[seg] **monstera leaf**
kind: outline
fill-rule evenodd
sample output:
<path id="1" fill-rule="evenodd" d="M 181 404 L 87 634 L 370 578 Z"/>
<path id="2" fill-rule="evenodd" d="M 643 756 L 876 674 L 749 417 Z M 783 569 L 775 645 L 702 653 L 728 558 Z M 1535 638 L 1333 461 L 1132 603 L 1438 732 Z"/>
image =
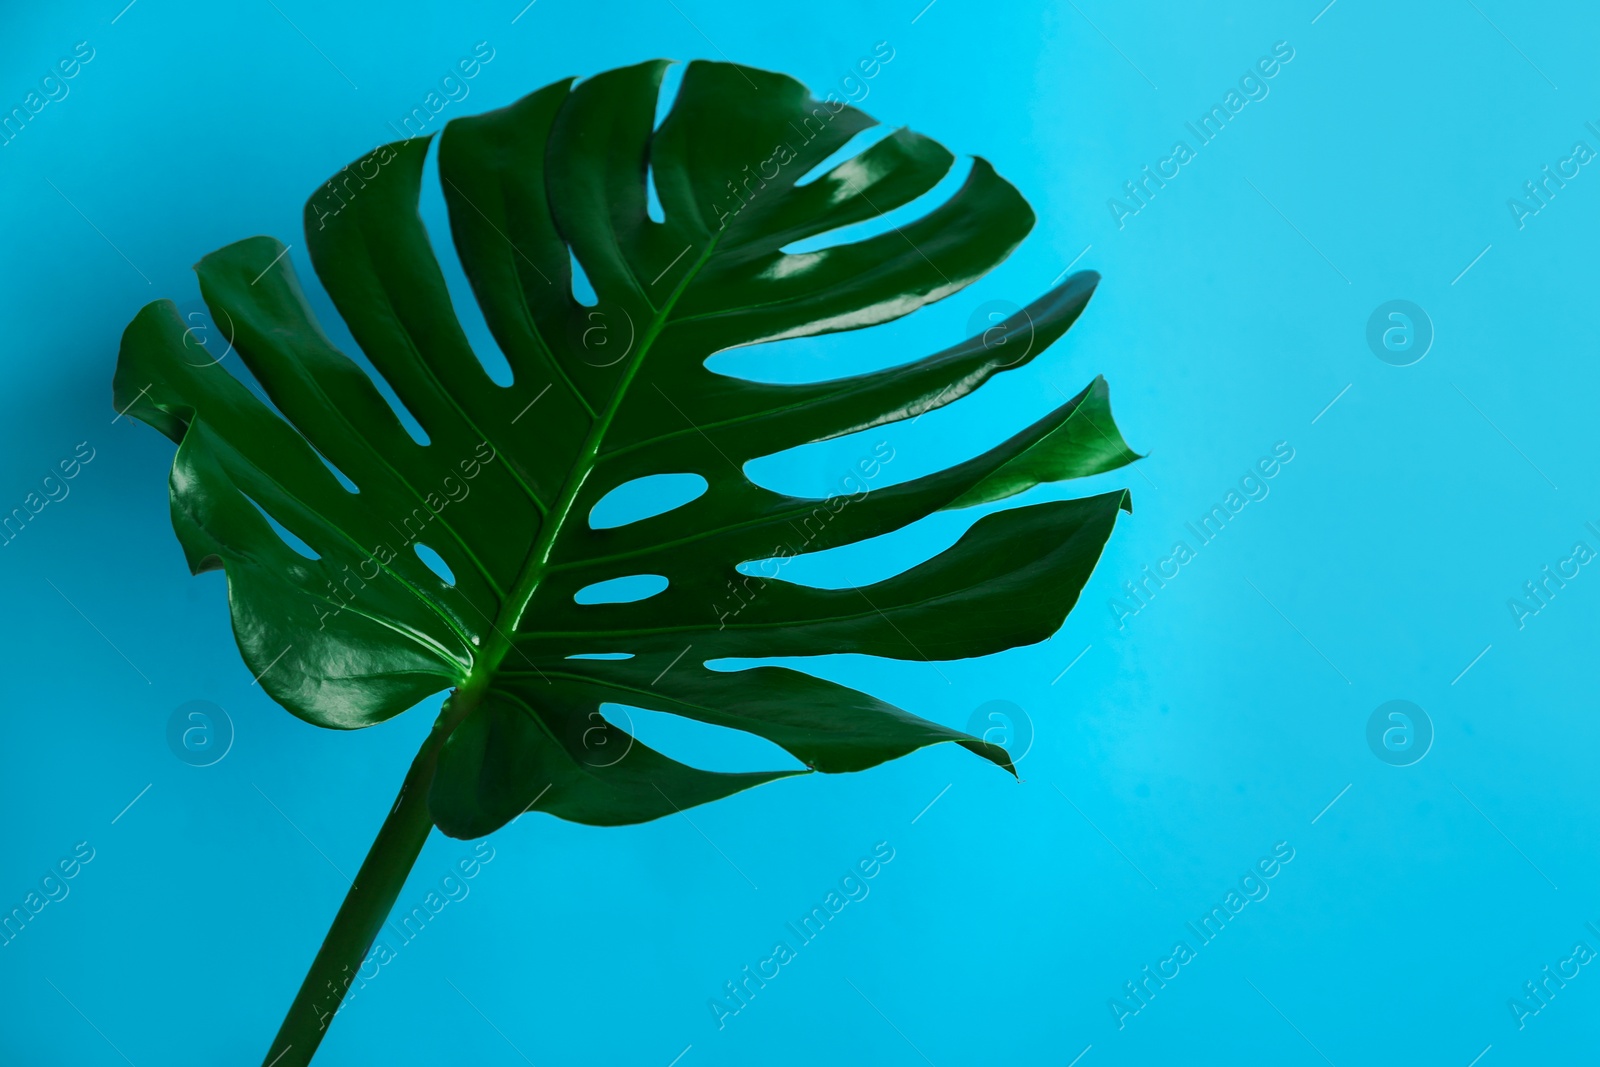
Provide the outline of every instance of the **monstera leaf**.
<path id="1" fill-rule="evenodd" d="M 306 244 L 315 271 L 363 352 L 428 438 L 417 444 L 366 372 L 332 345 L 313 319 L 282 243 L 253 237 L 206 256 L 197 267 L 204 299 L 273 406 L 263 403 L 221 362 L 199 359 L 171 302 L 147 305 L 125 332 L 115 382 L 116 404 L 179 442 L 169 481 L 173 522 L 192 570 L 225 569 L 236 638 L 250 670 L 274 699 L 310 723 L 346 729 L 375 724 L 446 688 L 453 690 L 300 995 L 317 1029 L 291 1015 L 272 1052 L 305 1062 L 339 996 L 319 1001 L 323 974 L 361 960 L 431 825 L 459 838 L 486 834 L 529 809 L 591 824 L 654 819 L 797 771 L 713 774 L 664 757 L 604 720 L 604 705 L 651 709 L 760 735 L 821 772 L 859 771 L 935 742 L 953 741 L 1008 769 L 1005 750 L 788 667 L 712 670 L 713 659 L 859 653 L 918 661 L 973 657 L 1048 638 L 1073 605 L 1128 497 L 1125 492 L 992 511 L 933 559 L 868 587 L 826 590 L 779 579 L 772 561 L 886 534 L 936 511 L 995 502 L 1043 483 L 1100 473 L 1136 459 L 1113 424 L 1103 379 L 990 451 L 927 477 L 824 500 L 786 496 L 755 485 L 743 472 L 751 459 L 909 418 L 954 401 L 1046 349 L 1080 314 L 1098 279 L 1082 273 L 1040 299 L 994 332 L 887 370 L 807 385 L 760 384 L 707 370 L 708 356 L 738 346 L 868 327 L 906 315 L 971 283 L 1007 257 L 1035 221 L 1026 201 L 981 158 L 952 197 L 914 222 L 808 253 L 784 248 L 901 207 L 933 189 L 955 161 L 942 146 L 902 128 L 812 180 L 800 180 L 874 120 L 780 75 L 725 64 L 692 62 L 668 117 L 653 129 L 663 61 L 545 87 L 505 110 L 450 122 L 438 143 L 438 170 L 461 263 L 515 381 L 496 385 L 468 345 L 417 210 L 428 138 L 387 145 L 340 172 L 306 207 Z M 615 527 L 590 520 L 597 503 L 632 481 L 661 474 L 700 476 L 704 493 L 672 510 Z M 594 602 L 602 584 L 646 574 L 665 588 L 635 603 Z M 574 258 L 598 299 L 587 305 L 573 295 Z M 664 221 L 650 219 L 646 181 L 654 181 Z"/>

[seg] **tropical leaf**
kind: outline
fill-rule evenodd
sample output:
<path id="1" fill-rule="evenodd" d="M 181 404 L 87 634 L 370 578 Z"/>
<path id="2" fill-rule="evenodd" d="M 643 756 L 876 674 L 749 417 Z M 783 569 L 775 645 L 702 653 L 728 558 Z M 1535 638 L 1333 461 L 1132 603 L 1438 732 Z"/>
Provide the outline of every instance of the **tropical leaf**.
<path id="1" fill-rule="evenodd" d="M 784 249 L 908 205 L 934 188 L 955 162 L 942 146 L 902 128 L 815 178 L 802 180 L 874 120 L 780 75 L 725 64 L 692 62 L 668 118 L 652 128 L 664 61 L 554 84 L 501 111 L 449 123 L 438 144 L 438 168 L 458 255 L 514 382 L 497 386 L 469 346 L 417 210 L 429 138 L 385 145 L 337 174 L 305 208 L 307 247 L 318 277 L 371 365 L 428 439 L 418 444 L 365 369 L 334 347 L 314 320 L 282 243 L 258 236 L 206 256 L 197 267 L 204 299 L 270 403 L 261 401 L 222 361 L 198 361 L 171 302 L 147 305 L 125 331 L 114 386 L 116 405 L 179 442 L 169 481 L 173 523 L 192 570 L 224 569 L 236 638 L 248 666 L 275 700 L 310 723 L 343 729 L 373 725 L 444 689 L 452 689 L 264 1062 L 286 1067 L 309 1062 L 433 826 L 458 837 L 486 834 L 528 809 L 595 825 L 645 821 L 794 772 L 714 773 L 681 764 L 637 742 L 602 717 L 608 704 L 665 712 L 766 737 L 816 772 L 858 771 L 936 742 L 953 741 L 1009 770 L 1006 750 L 786 666 L 713 670 L 712 660 L 856 653 L 921 661 L 973 657 L 1048 638 L 1075 603 L 1128 496 L 1125 491 L 989 511 L 946 551 L 893 577 L 855 589 L 819 589 L 777 578 L 774 561 L 885 535 L 940 510 L 998 502 L 1038 485 L 1108 471 L 1135 459 L 1113 422 L 1104 380 L 983 454 L 926 477 L 818 500 L 768 491 L 743 473 L 753 459 L 913 417 L 955 401 L 1042 352 L 1077 319 L 1099 279 L 1079 273 L 997 328 L 959 345 L 885 370 L 805 385 L 762 384 L 710 371 L 706 359 L 734 347 L 872 326 L 906 315 L 970 284 L 1007 257 L 1035 221 L 1021 195 L 980 158 L 956 193 L 914 222 L 809 252 Z M 620 526 L 592 519 L 596 506 L 621 487 L 662 474 L 699 476 L 705 491 L 682 505 Z M 635 602 L 596 602 L 611 583 L 646 576 L 665 588 Z M 591 305 L 574 297 L 574 261 L 598 297 Z M 646 190 L 652 180 L 665 221 L 652 221 Z"/>
<path id="2" fill-rule="evenodd" d="M 627 737 L 599 713 L 605 703 L 662 711 L 763 736 L 818 772 L 857 771 L 934 742 L 953 741 L 1008 769 L 1005 750 L 788 667 L 712 670 L 716 659 L 858 653 L 920 661 L 979 656 L 1049 637 L 1075 602 L 1127 497 L 1123 492 L 990 512 L 947 551 L 896 576 L 859 589 L 828 590 L 742 572 L 740 565 L 871 539 L 938 511 L 997 501 L 1039 484 L 1103 472 L 1135 459 L 1114 425 L 1103 380 L 984 454 L 924 478 L 823 501 L 770 492 L 744 475 L 749 460 L 918 415 L 966 396 L 995 374 L 1034 358 L 1077 319 L 1098 278 L 1080 273 L 1026 309 L 1028 351 L 972 340 L 926 358 L 855 377 L 804 385 L 760 384 L 707 370 L 709 355 L 737 346 L 867 327 L 906 315 L 971 283 L 1008 256 L 1035 221 L 1024 199 L 981 158 L 951 198 L 917 220 L 875 236 L 792 254 L 786 246 L 896 209 L 930 191 L 955 161 L 940 145 L 902 128 L 811 181 L 798 181 L 874 121 L 849 106 L 815 100 L 791 78 L 727 64 L 692 62 L 668 118 L 652 129 L 664 62 L 651 62 L 545 88 L 500 111 L 450 122 L 438 144 L 438 167 L 459 259 L 515 381 L 497 386 L 469 346 L 417 210 L 428 138 L 390 144 L 341 172 L 306 208 L 307 248 L 319 278 L 364 353 L 428 438 L 417 444 L 366 372 L 323 335 L 278 240 L 256 236 L 207 255 L 197 266 L 203 297 L 272 404 L 263 403 L 222 364 L 199 365 L 171 302 L 149 304 L 125 331 L 115 382 L 116 404 L 179 442 L 170 480 L 173 523 L 192 570 L 225 569 L 235 634 L 247 664 L 273 698 L 310 723 L 343 729 L 373 725 L 450 686 L 428 800 L 432 821 L 451 836 L 481 836 L 530 808 L 584 823 L 645 821 L 794 772 L 714 773 L 681 764 Z M 614 528 L 595 528 L 588 517 L 601 498 L 638 478 L 669 473 L 703 477 L 705 493 L 673 510 Z M 637 574 L 662 576 L 665 589 L 633 603 L 586 603 L 588 587 Z M 599 298 L 588 306 L 573 296 L 573 258 Z M 653 177 L 665 222 L 648 217 L 646 180 Z M 317 555 L 292 548 L 275 524 Z"/>

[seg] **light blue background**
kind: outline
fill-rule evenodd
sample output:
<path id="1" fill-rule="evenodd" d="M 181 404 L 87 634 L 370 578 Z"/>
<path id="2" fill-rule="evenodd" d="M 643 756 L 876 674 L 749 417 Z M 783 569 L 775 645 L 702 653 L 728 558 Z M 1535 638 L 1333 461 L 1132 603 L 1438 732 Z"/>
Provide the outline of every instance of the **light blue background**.
<path id="1" fill-rule="evenodd" d="M 5 213 L 0 511 L 16 506 L 82 440 L 96 457 L 0 557 L 6 675 L 0 904 L 9 910 L 80 840 L 96 857 L 0 956 L 0 1062 L 35 1065 L 257 1063 L 362 857 L 433 714 L 427 707 L 356 735 L 312 729 L 265 699 L 233 648 L 221 575 L 188 578 L 167 518 L 168 441 L 108 407 L 119 331 L 145 301 L 198 295 L 188 266 L 208 250 L 256 232 L 282 237 L 305 280 L 299 210 L 320 181 L 376 144 L 481 39 L 496 52 L 452 116 L 503 105 L 548 82 L 657 56 L 729 58 L 794 74 L 822 93 L 883 40 L 896 50 L 862 107 L 992 161 L 1034 204 L 1040 221 L 1024 247 L 983 283 L 881 334 L 787 346 L 816 375 L 900 362 L 954 342 L 984 300 L 1029 301 L 1075 259 L 1106 277 L 1082 322 L 1048 354 L 947 412 L 761 466 L 769 483 L 823 493 L 879 439 L 897 450 L 884 479 L 907 478 L 989 446 L 1103 373 L 1140 466 L 1029 499 L 1129 486 L 1135 496 L 1075 614 L 1048 644 L 940 666 L 843 658 L 812 666 L 953 726 L 996 698 L 1024 707 L 1037 733 L 1021 783 L 949 746 L 856 776 L 796 778 L 643 827 L 599 831 L 532 816 L 493 835 L 494 862 L 340 1015 L 317 1063 L 748 1064 L 1203 1063 L 1539 1065 L 1584 1056 L 1599 1035 L 1600 975 L 1586 968 L 1520 1031 L 1506 1002 L 1600 924 L 1593 627 L 1600 581 L 1587 567 L 1520 631 L 1506 601 L 1600 522 L 1595 446 L 1594 254 L 1600 179 L 1588 166 L 1520 231 L 1505 202 L 1600 120 L 1593 12 L 1579 3 L 1264 4 L 974 3 L 968 0 L 775 5 L 689 0 L 522 5 L 192 3 L 114 0 L 9 10 L 0 44 L 0 102 L 9 110 L 80 39 L 96 57 L 0 156 Z M 896 858 L 800 957 L 719 1032 L 706 1004 L 882 840 Z M 1296 52 L 1256 101 L 1120 231 L 1105 204 L 1281 40 Z M 1270 888 L 1120 1031 L 1108 1003 L 1280 840 L 1297 850 Z M 1271 487 L 1121 630 L 1106 604 L 1281 440 L 1296 450 Z M 821 584 L 872 581 L 948 545 L 974 516 L 958 513 L 791 570 Z M 1421 304 L 1438 332 L 1428 357 L 1406 369 L 1380 363 L 1363 340 L 1371 310 L 1395 297 Z M 238 734 L 223 762 L 196 770 L 166 748 L 168 714 L 196 698 L 226 707 Z M 1420 764 L 1395 769 L 1367 749 L 1367 716 L 1396 697 L 1426 708 L 1437 738 Z M 410 908 L 472 846 L 434 836 L 401 899 Z M 712 741 L 708 765 L 771 765 L 766 751 Z M 645 738 L 681 754 L 700 742 L 658 724 Z"/>

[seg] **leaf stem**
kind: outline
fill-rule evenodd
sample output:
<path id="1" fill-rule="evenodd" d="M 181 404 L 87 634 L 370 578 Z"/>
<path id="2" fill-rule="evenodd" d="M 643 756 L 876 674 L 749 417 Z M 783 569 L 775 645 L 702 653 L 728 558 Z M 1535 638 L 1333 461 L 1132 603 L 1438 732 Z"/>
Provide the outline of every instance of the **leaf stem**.
<path id="1" fill-rule="evenodd" d="M 679 298 L 717 246 L 720 234 L 714 235 L 656 314 L 599 419 L 591 428 L 558 502 L 547 515 L 514 585 L 503 600 L 490 639 L 462 686 L 446 701 L 433 728 L 413 762 L 394 805 L 368 853 L 263 1062 L 263 1067 L 307 1067 L 389 914 L 433 826 L 427 802 L 441 747 L 454 729 L 480 701 L 513 643 L 505 632 L 516 630 L 547 566 L 554 542 L 597 460 L 600 447 L 625 394 Z"/>
<path id="2" fill-rule="evenodd" d="M 464 687 L 447 700 L 436 723 L 412 763 L 394 803 L 353 882 L 263 1062 L 264 1067 L 305 1067 L 309 1064 L 395 902 L 433 826 L 427 802 L 440 750 L 447 735 L 479 698 L 478 687 Z"/>

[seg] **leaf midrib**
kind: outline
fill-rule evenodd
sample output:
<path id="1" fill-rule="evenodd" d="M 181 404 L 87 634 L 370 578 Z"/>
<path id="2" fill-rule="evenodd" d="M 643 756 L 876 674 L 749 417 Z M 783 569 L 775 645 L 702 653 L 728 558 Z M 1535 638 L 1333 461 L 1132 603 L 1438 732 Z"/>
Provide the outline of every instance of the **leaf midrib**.
<path id="1" fill-rule="evenodd" d="M 557 503 L 552 507 L 495 618 L 489 643 L 474 664 L 463 687 L 481 696 L 492 682 L 504 657 L 514 647 L 513 637 L 545 574 L 552 548 L 567 522 L 580 491 L 598 463 L 600 447 L 653 344 L 667 325 L 674 307 L 714 253 L 723 231 L 713 234 L 704 249 L 654 315 L 636 353 L 613 391 L 606 407 L 593 424 L 564 482 Z M 477 702 L 470 699 L 452 715 L 451 730 Z M 634 273 L 635 284 L 642 280 Z"/>

